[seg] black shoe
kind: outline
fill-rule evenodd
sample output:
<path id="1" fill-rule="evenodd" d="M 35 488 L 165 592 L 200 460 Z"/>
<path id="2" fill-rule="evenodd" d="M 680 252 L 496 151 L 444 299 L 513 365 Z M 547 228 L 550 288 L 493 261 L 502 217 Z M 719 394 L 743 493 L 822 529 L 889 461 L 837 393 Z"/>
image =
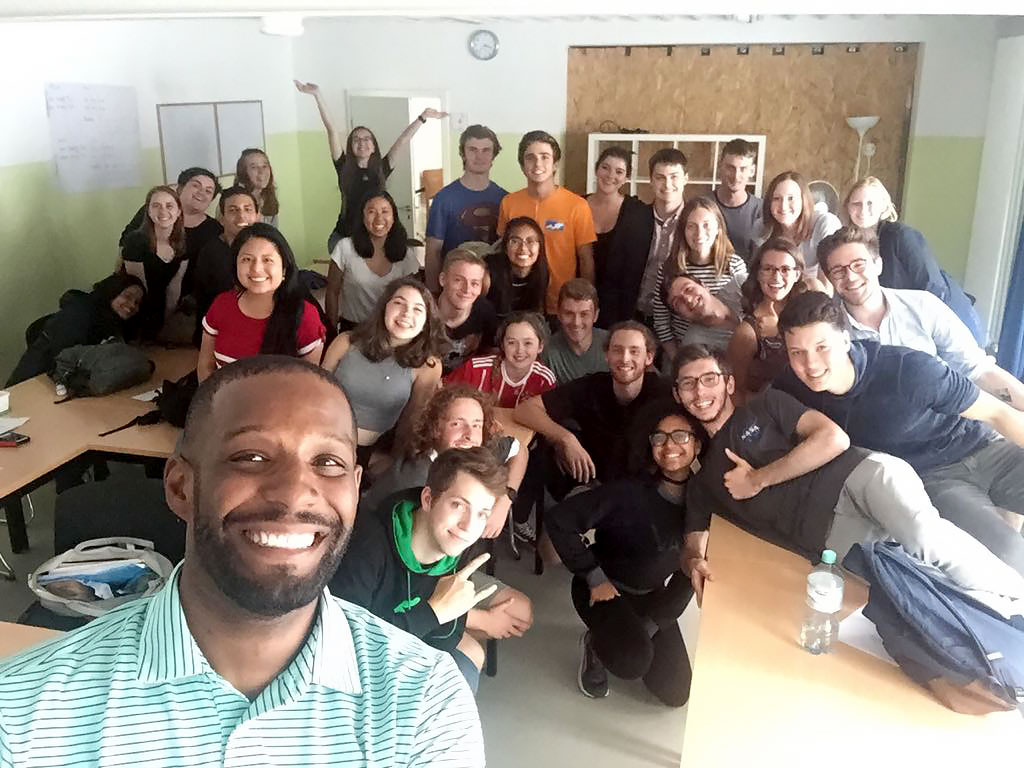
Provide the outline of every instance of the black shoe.
<path id="1" fill-rule="evenodd" d="M 580 691 L 586 696 L 592 698 L 602 698 L 608 696 L 609 691 L 607 671 L 592 649 L 589 629 L 580 637 L 581 656 L 577 680 Z"/>

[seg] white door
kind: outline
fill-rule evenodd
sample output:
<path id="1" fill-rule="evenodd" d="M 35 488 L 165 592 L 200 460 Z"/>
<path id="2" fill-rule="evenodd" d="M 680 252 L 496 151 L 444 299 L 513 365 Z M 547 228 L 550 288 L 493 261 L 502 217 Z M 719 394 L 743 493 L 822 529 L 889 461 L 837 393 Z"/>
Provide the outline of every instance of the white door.
<path id="1" fill-rule="evenodd" d="M 392 157 L 392 173 L 386 185 L 398 208 L 398 215 L 409 236 L 423 240 L 425 236 L 425 223 L 423 215 L 418 215 L 419 200 L 416 191 L 420 186 L 419 182 L 421 169 L 417 163 L 417 154 L 422 155 L 428 164 L 434 162 L 434 157 L 442 157 L 444 136 L 439 121 L 431 120 L 418 131 L 410 145 Z M 441 107 L 441 98 L 416 96 L 363 94 L 356 92 L 348 92 L 348 130 L 360 125 L 369 128 L 377 138 L 382 155 L 388 151 L 401 132 L 421 113 L 425 106 Z"/>

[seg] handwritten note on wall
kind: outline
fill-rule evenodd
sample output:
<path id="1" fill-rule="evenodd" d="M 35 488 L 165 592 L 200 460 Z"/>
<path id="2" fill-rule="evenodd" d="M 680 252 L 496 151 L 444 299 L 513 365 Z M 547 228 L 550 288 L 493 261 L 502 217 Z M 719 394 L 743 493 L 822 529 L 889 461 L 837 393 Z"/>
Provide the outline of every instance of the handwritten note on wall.
<path id="1" fill-rule="evenodd" d="M 67 83 L 48 83 L 45 92 L 53 155 L 60 187 L 67 193 L 79 193 L 106 188 L 136 187 L 141 183 L 140 160 L 141 149 L 135 88 L 130 87 Z"/>

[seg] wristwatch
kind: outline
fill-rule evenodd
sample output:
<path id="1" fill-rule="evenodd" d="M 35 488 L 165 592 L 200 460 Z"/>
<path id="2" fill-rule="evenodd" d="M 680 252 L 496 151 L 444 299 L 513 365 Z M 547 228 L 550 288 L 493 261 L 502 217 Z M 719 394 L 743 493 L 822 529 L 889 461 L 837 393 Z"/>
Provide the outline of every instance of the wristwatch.
<path id="1" fill-rule="evenodd" d="M 517 501 L 518 493 L 517 489 L 507 485 L 506 490 L 506 495 L 513 504 Z"/>
<path id="2" fill-rule="evenodd" d="M 427 120 L 423 116 L 422 114 L 417 117 L 417 118 L 422 124 L 426 124 Z"/>

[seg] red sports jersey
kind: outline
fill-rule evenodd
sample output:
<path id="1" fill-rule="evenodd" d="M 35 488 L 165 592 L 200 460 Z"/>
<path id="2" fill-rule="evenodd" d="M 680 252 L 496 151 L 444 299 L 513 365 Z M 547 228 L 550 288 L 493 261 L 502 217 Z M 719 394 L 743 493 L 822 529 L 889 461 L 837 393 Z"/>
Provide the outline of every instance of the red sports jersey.
<path id="1" fill-rule="evenodd" d="M 232 290 L 221 293 L 215 298 L 203 320 L 204 331 L 215 337 L 214 355 L 217 368 L 240 359 L 257 356 L 260 352 L 268 320 L 252 318 L 242 312 L 238 304 L 239 292 Z M 307 354 L 325 339 L 325 329 L 315 308 L 307 300 L 304 304 L 304 312 L 298 328 L 296 341 L 299 356 Z"/>
<path id="2" fill-rule="evenodd" d="M 466 361 L 445 379 L 445 383 L 464 383 L 480 391 L 494 394 L 496 407 L 507 408 L 514 408 L 519 402 L 544 393 L 554 388 L 556 384 L 556 377 L 550 369 L 539 362 L 535 361 L 526 377 L 518 382 L 511 381 L 508 377 L 503 363 L 496 367 L 497 355 L 475 356 Z"/>

